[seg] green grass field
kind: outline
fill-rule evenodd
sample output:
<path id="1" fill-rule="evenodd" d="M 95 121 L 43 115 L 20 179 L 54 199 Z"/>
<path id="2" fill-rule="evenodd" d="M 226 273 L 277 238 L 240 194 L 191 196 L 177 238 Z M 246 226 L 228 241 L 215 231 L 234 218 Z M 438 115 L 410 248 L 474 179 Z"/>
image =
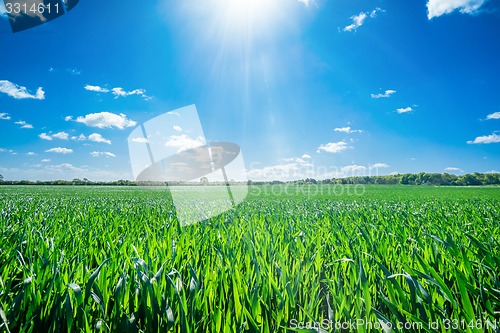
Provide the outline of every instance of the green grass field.
<path id="1" fill-rule="evenodd" d="M 486 187 L 364 186 L 281 186 L 252 186 L 248 198 L 236 209 L 211 220 L 181 228 L 177 222 L 171 199 L 165 190 L 129 187 L 0 186 L 0 332 L 168 332 L 415 332 L 500 332 L 500 188 Z"/>

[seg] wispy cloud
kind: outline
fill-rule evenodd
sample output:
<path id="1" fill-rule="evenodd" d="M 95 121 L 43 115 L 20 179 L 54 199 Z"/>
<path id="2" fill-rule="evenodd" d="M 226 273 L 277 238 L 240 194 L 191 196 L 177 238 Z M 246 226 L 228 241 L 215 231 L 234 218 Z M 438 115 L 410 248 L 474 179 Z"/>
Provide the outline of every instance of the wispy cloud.
<path id="1" fill-rule="evenodd" d="M 330 153 L 337 153 L 341 152 L 350 148 L 345 141 L 341 141 L 339 142 L 332 142 L 325 144 L 321 145 L 318 147 L 317 151 L 319 154 L 322 150 L 323 151 Z"/>
<path id="2" fill-rule="evenodd" d="M 41 100 L 45 99 L 45 93 L 41 87 L 38 88 L 35 94 L 30 93 L 26 87 L 18 85 L 7 80 L 0 80 L 0 92 L 8 95 L 16 99 L 34 99 Z"/>
<path id="3" fill-rule="evenodd" d="M 340 169 L 342 175 L 343 174 L 345 176 L 355 176 L 360 174 L 361 173 L 365 173 L 363 172 L 367 169 L 365 166 L 353 165 L 348 165 L 350 166 L 345 166 Z"/>
<path id="4" fill-rule="evenodd" d="M 300 157 L 303 159 L 309 159 L 312 157 L 308 154 L 304 154 Z"/>
<path id="5" fill-rule="evenodd" d="M 81 71 L 76 68 L 68 68 L 67 67 L 66 72 L 72 75 L 81 75 Z"/>
<path id="6" fill-rule="evenodd" d="M 378 12 L 382 12 L 385 11 L 377 7 L 373 11 L 369 12 L 362 12 L 357 15 L 351 16 L 352 22 L 353 23 L 343 28 L 343 32 L 348 32 L 355 31 L 364 24 L 365 20 L 369 17 L 371 18 L 375 18 L 376 17 Z"/>
<path id="7" fill-rule="evenodd" d="M 376 168 L 374 169 L 381 168 L 389 168 L 390 166 L 388 164 L 384 163 L 376 163 L 372 165 L 371 164 L 369 168 L 371 169 Z"/>
<path id="8" fill-rule="evenodd" d="M 119 97 L 126 97 L 132 95 L 138 95 L 142 97 L 146 100 L 148 100 L 152 99 L 152 97 L 146 95 L 146 90 L 144 89 L 137 89 L 130 91 L 126 91 L 122 89 L 124 88 L 118 87 L 112 89 L 112 92 L 114 96 L 115 94 L 115 99 Z"/>
<path id="9" fill-rule="evenodd" d="M 500 143 L 500 135 L 493 133 L 493 134 L 485 136 L 481 136 L 477 137 L 473 140 L 469 141 L 467 141 L 467 144 L 485 144 L 496 143 Z"/>
<path id="10" fill-rule="evenodd" d="M 73 150 L 71 149 L 60 147 L 55 147 L 57 148 L 52 148 L 45 151 L 46 152 L 53 153 L 66 154 L 73 153 Z"/>
<path id="11" fill-rule="evenodd" d="M 454 172 L 464 172 L 463 170 L 457 167 L 447 167 L 443 170 L 445 171 Z"/>
<path id="12" fill-rule="evenodd" d="M 7 113 L 0 113 L 0 120 L 10 120 L 11 118 L 9 114 Z"/>
<path id="13" fill-rule="evenodd" d="M 371 94 L 371 98 L 377 99 L 382 98 L 388 98 L 392 95 L 396 93 L 396 91 L 394 90 L 387 90 L 383 93 L 373 94 Z"/>
<path id="14" fill-rule="evenodd" d="M 406 107 L 404 108 L 399 108 L 395 111 L 399 114 L 401 114 L 411 112 L 413 111 L 413 108 L 411 107 Z"/>
<path id="15" fill-rule="evenodd" d="M 314 165 L 308 161 L 303 160 L 311 157 L 305 157 L 306 153 L 301 158 L 293 157 L 284 159 L 285 163 L 257 168 L 252 168 L 246 172 L 248 179 L 257 180 L 277 180 L 286 181 L 310 177 L 315 177 Z"/>
<path id="16" fill-rule="evenodd" d="M 364 132 L 361 130 L 357 130 L 353 129 L 350 127 L 341 127 L 339 128 L 335 128 L 334 131 L 337 132 L 341 132 L 349 134 L 354 133 L 360 133 Z"/>
<path id="17" fill-rule="evenodd" d="M 116 155 L 110 152 L 104 152 L 94 151 L 90 153 L 91 156 L 96 157 L 102 156 L 111 157 L 116 157 Z"/>
<path id="18" fill-rule="evenodd" d="M 57 138 L 63 140 L 68 140 L 69 136 L 69 134 L 65 132 L 59 132 L 54 134 L 53 133 L 52 137 Z"/>
<path id="19" fill-rule="evenodd" d="M 87 85 L 83 88 L 86 90 L 101 93 L 105 93 L 109 92 L 109 90 L 105 88 L 100 87 L 100 86 Z"/>
<path id="20" fill-rule="evenodd" d="M 479 10 L 488 0 L 429 0 L 427 3 L 427 7 L 428 13 L 427 15 L 429 20 L 435 17 L 438 17 L 442 15 L 451 13 L 458 10 L 460 13 L 467 14 L 476 14 Z"/>
<path id="21" fill-rule="evenodd" d="M 119 98 L 120 97 L 125 97 L 133 95 L 137 95 L 142 97 L 142 98 L 146 100 L 150 100 L 153 98 L 150 96 L 146 95 L 146 90 L 144 89 L 136 89 L 129 91 L 124 90 L 122 87 L 115 87 L 110 89 L 95 85 L 85 85 L 84 88 L 86 90 L 101 93 L 107 93 L 111 92 L 115 97 L 115 99 Z"/>
<path id="22" fill-rule="evenodd" d="M 147 139 L 142 137 L 138 137 L 136 138 L 132 138 L 131 140 L 132 142 L 141 143 L 147 143 L 150 141 Z"/>
<path id="23" fill-rule="evenodd" d="M 22 129 L 33 129 L 33 125 L 29 124 L 24 121 L 20 120 L 20 121 L 15 122 L 15 124 L 20 125 Z"/>
<path id="24" fill-rule="evenodd" d="M 500 112 L 497 112 L 487 115 L 486 119 L 488 120 L 495 119 L 500 119 Z"/>
<path id="25" fill-rule="evenodd" d="M 39 134 L 39 137 L 44 140 L 50 141 L 54 139 L 52 138 L 55 138 L 63 140 L 68 140 L 69 138 L 69 134 L 65 132 L 57 132 L 59 133 L 51 134 L 43 133 Z"/>
<path id="26" fill-rule="evenodd" d="M 105 128 L 111 128 L 115 127 L 121 129 L 128 127 L 132 127 L 137 124 L 135 121 L 128 119 L 126 115 L 122 113 L 120 114 L 116 114 L 109 112 L 100 112 L 98 113 L 93 113 L 82 116 L 77 117 L 76 122 L 82 123 L 90 127 Z M 68 116 L 64 119 L 67 121 L 73 120 L 72 116 Z"/>

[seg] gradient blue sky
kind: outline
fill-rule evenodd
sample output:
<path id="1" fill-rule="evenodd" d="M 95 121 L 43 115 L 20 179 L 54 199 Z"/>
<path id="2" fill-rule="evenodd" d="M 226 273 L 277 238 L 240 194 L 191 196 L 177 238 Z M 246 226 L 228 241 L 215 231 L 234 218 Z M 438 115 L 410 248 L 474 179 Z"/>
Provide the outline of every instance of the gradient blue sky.
<path id="1" fill-rule="evenodd" d="M 457 174 L 500 170 L 500 2 L 492 0 L 368 1 L 263 0 L 151 1 L 82 1 L 71 11 L 49 23 L 13 34 L 4 13 L 0 22 L 1 59 L 0 72 L 0 173 L 7 179 L 71 179 L 112 180 L 133 178 L 129 161 L 127 137 L 136 126 L 156 116 L 187 105 L 196 104 L 207 141 L 227 141 L 240 144 L 250 179 L 295 179 L 310 176 L 320 178 L 353 175 L 417 172 L 448 172 Z"/>

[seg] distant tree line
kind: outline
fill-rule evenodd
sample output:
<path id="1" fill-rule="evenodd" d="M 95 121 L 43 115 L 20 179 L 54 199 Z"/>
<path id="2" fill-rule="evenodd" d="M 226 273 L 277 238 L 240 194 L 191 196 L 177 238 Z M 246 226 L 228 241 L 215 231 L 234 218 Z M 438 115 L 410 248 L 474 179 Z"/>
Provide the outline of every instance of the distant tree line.
<path id="1" fill-rule="evenodd" d="M 82 180 L 78 179 L 68 180 L 52 180 L 44 181 L 36 180 L 38 181 L 22 180 L 5 180 L 0 176 L 0 185 L 67 185 L 75 185 L 82 186 L 86 185 L 101 186 L 135 186 L 137 185 L 135 181 L 126 180 L 108 181 L 91 181 L 85 178 Z"/>
<path id="2" fill-rule="evenodd" d="M 379 176 L 359 176 L 318 180 L 311 178 L 289 182 L 287 183 L 302 184 L 387 184 L 418 185 L 453 186 L 468 186 L 491 185 L 500 185 L 500 173 L 478 173 L 459 175 L 444 173 L 428 173 L 423 172 L 416 174 L 411 173 Z M 285 183 L 280 181 L 261 182 L 255 181 L 249 181 L 249 183 L 254 185 L 271 184 L 276 184 Z"/>
<path id="3" fill-rule="evenodd" d="M 455 186 L 500 185 L 500 173 L 478 173 L 459 175 L 444 173 L 428 173 L 423 172 L 416 174 L 411 173 L 379 176 L 359 176 L 318 180 L 311 178 L 287 182 L 279 181 L 248 181 L 248 185 L 300 184 L 391 184 L 416 185 Z M 78 179 L 68 180 L 32 181 L 26 180 L 5 180 L 0 174 L 0 185 L 72 185 L 83 186 L 87 185 L 100 186 L 127 186 L 150 185 L 164 185 L 167 183 L 161 182 L 153 182 L 146 184 L 128 180 L 106 181 L 91 181 L 85 178 L 82 180 Z M 195 183 L 182 183 L 168 183 L 171 185 L 190 185 Z M 207 184 L 206 180 L 202 179 L 198 185 Z M 231 181 L 234 185 L 239 183 Z"/>

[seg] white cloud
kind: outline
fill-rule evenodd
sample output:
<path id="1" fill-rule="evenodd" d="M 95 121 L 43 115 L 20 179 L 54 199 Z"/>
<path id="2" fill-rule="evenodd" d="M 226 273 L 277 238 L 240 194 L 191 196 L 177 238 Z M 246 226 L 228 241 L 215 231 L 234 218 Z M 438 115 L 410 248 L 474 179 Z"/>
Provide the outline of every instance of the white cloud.
<path id="1" fill-rule="evenodd" d="M 60 172 L 65 171 L 73 171 L 84 172 L 88 170 L 84 170 L 86 169 L 76 167 L 69 163 L 63 163 L 58 165 L 54 165 L 47 167 L 47 168 L 52 171 L 56 171 Z"/>
<path id="2" fill-rule="evenodd" d="M 495 119 L 500 119 L 500 112 L 494 112 L 496 113 L 489 114 L 486 119 L 488 120 Z M 1 116 L 0 118 L 1 120 Z"/>
<path id="3" fill-rule="evenodd" d="M 79 141 L 83 141 L 87 140 L 87 137 L 85 135 L 81 134 L 78 136 L 72 136 L 71 139 L 74 140 Z"/>
<path id="4" fill-rule="evenodd" d="M 411 112 L 413 111 L 413 108 L 411 107 L 407 107 L 405 108 L 399 108 L 395 111 L 399 114 L 401 114 Z"/>
<path id="5" fill-rule="evenodd" d="M 100 87 L 100 86 L 87 85 L 83 88 L 86 90 L 101 93 L 105 93 L 109 92 L 109 90 L 105 88 Z"/>
<path id="6" fill-rule="evenodd" d="M 307 178 L 316 177 L 313 163 L 306 162 L 303 158 L 292 157 L 283 160 L 290 163 L 286 163 L 259 168 L 255 168 L 245 171 L 248 179 L 260 181 L 269 181 L 274 180 L 287 181 Z"/>
<path id="7" fill-rule="evenodd" d="M 73 117 L 71 116 L 67 116 L 63 119 L 66 121 L 72 121 L 73 119 Z"/>
<path id="8" fill-rule="evenodd" d="M 303 154 L 301 157 L 304 159 L 309 159 L 312 157 L 308 154 Z"/>
<path id="9" fill-rule="evenodd" d="M 377 7 L 377 8 L 370 12 L 362 12 L 357 15 L 351 16 L 353 23 L 343 28 L 343 32 L 348 32 L 355 31 L 364 24 L 365 21 L 367 17 L 374 18 L 376 17 L 378 12 L 383 12 L 383 10 Z"/>
<path id="10" fill-rule="evenodd" d="M 39 136 L 41 139 L 50 141 L 54 139 L 52 138 L 55 138 L 63 140 L 68 140 L 69 138 L 69 134 L 65 132 L 57 132 L 59 133 L 51 134 L 43 133 L 39 134 Z"/>
<path id="11" fill-rule="evenodd" d="M 126 114 L 116 114 L 109 112 L 102 112 L 96 113 L 89 114 L 84 117 L 80 116 L 74 121 L 82 123 L 90 127 L 106 128 L 110 128 L 115 127 L 120 129 L 124 129 L 126 127 L 132 127 L 138 124 L 134 121 L 129 119 L 128 120 Z"/>
<path id="12" fill-rule="evenodd" d="M 331 153 L 338 153 L 345 150 L 352 148 L 347 145 L 347 143 L 343 141 L 339 141 L 341 142 L 332 143 L 332 142 L 322 145 L 319 146 L 317 150 L 318 153 L 323 150 L 323 151 Z"/>
<path id="13" fill-rule="evenodd" d="M 345 166 L 340 169 L 341 173 L 345 176 L 353 176 L 358 175 L 366 170 L 367 168 L 363 166 L 355 165 L 348 165 L 350 166 Z"/>
<path id="14" fill-rule="evenodd" d="M 389 168 L 390 166 L 388 164 L 384 163 L 376 163 L 372 165 L 371 164 L 370 168 Z"/>
<path id="15" fill-rule="evenodd" d="M 138 95 L 142 97 L 146 100 L 150 100 L 152 97 L 146 95 L 146 90 L 144 89 L 137 89 L 130 91 L 126 91 L 122 89 L 124 88 L 118 87 L 114 88 L 112 88 L 112 94 L 115 95 L 115 99 L 119 97 L 126 97 L 132 95 Z"/>
<path id="16" fill-rule="evenodd" d="M 1 148 L 0 149 L 0 153 L 6 152 L 9 153 L 14 153 L 14 151 L 9 149 Z"/>
<path id="17" fill-rule="evenodd" d="M 173 129 L 179 132 L 183 131 L 182 130 L 182 128 L 180 126 L 176 125 L 175 126 L 174 124 Z"/>
<path id="18" fill-rule="evenodd" d="M 283 161 L 288 162 L 294 162 L 301 165 L 302 166 L 312 166 L 313 164 L 309 162 L 305 161 L 305 159 L 304 158 L 292 157 L 291 158 L 287 158 L 283 159 Z"/>
<path id="19" fill-rule="evenodd" d="M 111 88 L 111 90 L 95 85 L 88 85 L 88 84 L 83 88 L 86 90 L 95 92 L 100 93 L 107 93 L 111 92 L 115 97 L 115 99 L 119 98 L 120 97 L 126 97 L 132 95 L 136 95 L 140 96 L 146 100 L 151 100 L 152 98 L 151 96 L 147 96 L 146 94 L 146 90 L 144 89 L 136 89 L 129 91 L 124 90 L 122 87 L 119 87 Z"/>
<path id="20" fill-rule="evenodd" d="M 116 155 L 110 152 L 102 152 L 94 151 L 89 154 L 92 155 L 94 157 L 104 156 L 109 157 L 116 157 Z"/>
<path id="21" fill-rule="evenodd" d="M 0 120 L 10 120 L 11 118 L 8 113 L 0 113 Z"/>
<path id="22" fill-rule="evenodd" d="M 29 152 L 25 154 L 29 156 L 33 156 L 37 155 L 37 154 L 33 152 Z"/>
<path id="23" fill-rule="evenodd" d="M 477 12 L 488 0 L 430 0 L 427 2 L 428 18 L 429 20 L 435 17 L 438 17 L 442 15 L 451 13 L 457 10 L 461 13 L 466 14 L 473 14 Z"/>
<path id="24" fill-rule="evenodd" d="M 496 143 L 500 143 L 500 135 L 493 133 L 493 134 L 486 136 L 481 136 L 477 137 L 472 141 L 467 141 L 467 144 L 483 144 Z"/>
<path id="25" fill-rule="evenodd" d="M 44 164 L 36 166 L 17 168 L 6 168 L 0 167 L 0 173 L 4 175 L 11 175 L 17 179 L 38 180 L 53 180 L 60 179 L 71 180 L 77 178 L 81 179 L 86 178 L 95 181 L 113 181 L 119 179 L 125 179 L 134 180 L 133 176 L 130 171 L 121 171 L 111 170 L 110 168 L 100 169 L 82 166 L 78 166 L 68 163 L 64 163 L 56 165 Z"/>
<path id="26" fill-rule="evenodd" d="M 73 152 L 73 150 L 71 149 L 59 147 L 55 148 L 52 148 L 45 151 L 46 152 L 57 153 L 64 154 L 68 154 Z"/>
<path id="27" fill-rule="evenodd" d="M 141 143 L 148 143 L 149 141 L 148 139 L 140 137 L 136 138 L 131 139 L 132 142 Z"/>
<path id="28" fill-rule="evenodd" d="M 445 171 L 456 172 L 465 172 L 461 169 L 456 167 L 447 167 L 443 170 Z"/>
<path id="29" fill-rule="evenodd" d="M 68 140 L 69 136 L 68 133 L 63 132 L 59 132 L 50 136 L 53 136 L 51 137 L 57 138 L 63 140 Z"/>
<path id="30" fill-rule="evenodd" d="M 14 123 L 17 124 L 21 126 L 21 128 L 26 129 L 33 129 L 33 126 L 31 124 L 25 123 L 27 122 L 20 120 L 22 121 L 18 121 Z"/>
<path id="31" fill-rule="evenodd" d="M 26 87 L 22 86 L 18 86 L 18 85 L 6 80 L 0 80 L 0 92 L 8 95 L 16 99 L 34 99 L 43 100 L 45 97 L 45 93 L 41 87 L 38 88 L 35 94 L 31 94 Z"/>
<path id="32" fill-rule="evenodd" d="M 42 159 L 41 162 L 47 163 L 51 161 L 50 159 Z"/>
<path id="33" fill-rule="evenodd" d="M 371 94 L 371 98 L 377 99 L 382 98 L 388 98 L 393 94 L 397 92 L 394 90 L 386 90 L 383 94 L 381 93 L 375 94 Z"/>
<path id="34" fill-rule="evenodd" d="M 41 139 L 50 141 L 53 140 L 51 136 L 50 136 L 45 133 L 41 133 L 39 136 Z"/>
<path id="35" fill-rule="evenodd" d="M 357 15 L 351 16 L 351 18 L 353 21 L 353 23 L 352 24 L 345 27 L 344 27 L 343 31 L 348 32 L 355 30 L 361 26 L 362 26 L 367 16 L 367 14 L 363 12 Z"/>
<path id="36" fill-rule="evenodd" d="M 107 139 L 105 139 L 102 135 L 97 133 L 93 133 L 88 136 L 88 139 L 89 141 L 98 142 L 104 143 L 111 144 L 111 141 Z"/>
<path id="37" fill-rule="evenodd" d="M 350 128 L 352 127 L 342 127 L 340 128 L 335 128 L 334 131 L 337 132 L 341 132 L 349 134 L 352 133 L 361 133 L 364 131 L 360 130 L 354 130 Z"/>
<path id="38" fill-rule="evenodd" d="M 184 134 L 182 135 L 174 135 L 170 136 L 165 144 L 166 147 L 169 147 L 178 148 L 178 152 L 201 146 L 205 143 L 204 142 L 203 138 L 199 137 L 194 139 Z"/>

